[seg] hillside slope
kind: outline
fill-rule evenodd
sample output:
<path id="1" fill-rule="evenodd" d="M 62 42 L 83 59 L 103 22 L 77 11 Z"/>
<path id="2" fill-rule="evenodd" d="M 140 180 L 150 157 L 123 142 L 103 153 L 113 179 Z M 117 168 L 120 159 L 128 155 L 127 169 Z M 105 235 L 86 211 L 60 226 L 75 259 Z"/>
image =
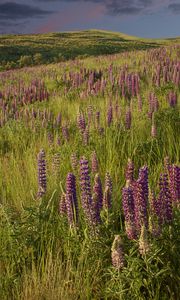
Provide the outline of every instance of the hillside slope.
<path id="1" fill-rule="evenodd" d="M 73 59 L 78 56 L 82 57 L 83 56 L 110 54 L 126 51 L 145 49 L 157 47 L 164 44 L 171 43 L 176 43 L 178 39 L 168 40 L 143 39 L 126 35 L 121 33 L 99 30 L 86 30 L 84 31 L 42 34 L 24 35 L 0 35 L 0 66 L 1 70 L 24 66 L 38 64 L 56 62 L 69 59 Z"/>

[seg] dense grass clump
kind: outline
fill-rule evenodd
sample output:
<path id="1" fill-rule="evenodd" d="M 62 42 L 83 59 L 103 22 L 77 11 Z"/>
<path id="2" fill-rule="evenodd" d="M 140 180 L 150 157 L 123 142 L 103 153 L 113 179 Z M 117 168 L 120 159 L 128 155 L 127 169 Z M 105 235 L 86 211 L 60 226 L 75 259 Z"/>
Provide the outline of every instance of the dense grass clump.
<path id="1" fill-rule="evenodd" d="M 0 299 L 34 299 L 106 299 L 139 300 L 178 299 L 180 292 L 179 286 L 180 274 L 179 236 L 180 220 L 179 202 L 180 198 L 180 168 L 179 164 L 180 134 L 179 102 L 180 92 L 180 80 L 179 47 L 174 45 L 152 50 L 126 52 L 120 55 L 99 56 L 95 58 L 78 59 L 51 65 L 4 72 L 0 73 Z"/>

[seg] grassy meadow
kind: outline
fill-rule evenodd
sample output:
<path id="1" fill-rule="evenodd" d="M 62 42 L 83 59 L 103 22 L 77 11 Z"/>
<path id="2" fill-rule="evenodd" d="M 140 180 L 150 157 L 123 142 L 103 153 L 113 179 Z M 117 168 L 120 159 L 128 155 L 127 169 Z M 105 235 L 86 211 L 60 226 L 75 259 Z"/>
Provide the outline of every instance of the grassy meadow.
<path id="1" fill-rule="evenodd" d="M 121 33 L 101 30 L 85 30 L 83 31 L 65 32 L 57 33 L 39 34 L 17 35 L 0 35 L 0 71 L 36 65 L 62 62 L 63 61 L 78 58 L 82 58 L 92 56 L 112 54 L 128 51 L 140 50 L 144 50 L 172 44 L 179 44 L 180 38 L 166 39 L 145 39 L 126 35 Z"/>
<path id="2" fill-rule="evenodd" d="M 62 62 L 0 72 L 0 299 L 5 300 L 87 300 L 146 300 L 177 300 L 180 293 L 179 283 L 180 277 L 179 233 L 180 223 L 179 199 L 180 173 L 179 161 L 180 139 L 180 47 L 172 41 L 161 42 L 122 37 L 111 33 L 113 41 L 109 37 L 110 33 L 93 33 L 93 39 L 97 38 L 98 46 L 94 48 L 91 40 L 93 55 L 104 54 L 99 56 L 71 59 Z M 24 36 L 0 38 L 2 59 L 4 51 L 9 54 L 13 46 L 20 50 L 11 60 L 16 60 L 25 53 L 29 55 L 43 51 L 52 57 L 53 50 L 57 54 L 62 52 L 58 43 L 53 48 L 54 40 L 70 35 L 67 47 L 74 55 L 89 54 L 90 49 L 88 39 L 84 47 L 71 48 L 71 43 L 75 44 L 76 35 L 72 38 L 71 33 L 56 34 L 44 36 Z M 116 51 L 113 43 L 117 43 L 117 53 L 122 46 L 124 52 L 119 54 L 103 55 Z M 108 45 L 107 53 L 101 42 L 100 36 Z M 87 32 L 81 32 L 83 43 Z M 129 52 L 129 42 L 133 45 Z"/>

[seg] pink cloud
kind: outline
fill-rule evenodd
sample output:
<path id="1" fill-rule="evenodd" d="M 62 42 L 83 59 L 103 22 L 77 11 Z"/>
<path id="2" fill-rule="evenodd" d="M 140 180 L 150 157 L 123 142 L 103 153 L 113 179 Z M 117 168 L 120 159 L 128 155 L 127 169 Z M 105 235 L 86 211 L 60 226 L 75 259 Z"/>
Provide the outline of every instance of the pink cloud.
<path id="1" fill-rule="evenodd" d="M 43 33 L 56 31 L 60 31 L 64 30 L 65 26 L 73 24 L 80 23 L 86 24 L 90 21 L 99 20 L 100 17 L 104 15 L 105 11 L 105 7 L 101 4 L 95 4 L 85 3 L 77 4 L 78 3 L 71 5 L 70 9 L 65 9 L 54 14 L 50 16 L 48 20 L 43 24 L 35 29 L 36 34 L 37 33 Z"/>

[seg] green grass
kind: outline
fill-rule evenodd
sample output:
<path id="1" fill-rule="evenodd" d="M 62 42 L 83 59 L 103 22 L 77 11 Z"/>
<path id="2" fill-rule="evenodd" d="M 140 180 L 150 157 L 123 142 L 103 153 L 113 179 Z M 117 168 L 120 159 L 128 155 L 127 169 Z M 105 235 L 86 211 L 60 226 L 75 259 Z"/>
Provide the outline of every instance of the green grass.
<path id="1" fill-rule="evenodd" d="M 174 208 L 172 225 L 164 224 L 162 228 L 162 235 L 155 238 L 148 232 L 149 253 L 143 256 L 139 253 L 138 240 L 132 242 L 126 237 L 122 207 L 122 189 L 125 185 L 124 171 L 129 157 L 134 161 L 136 177 L 139 168 L 145 164 L 149 166 L 149 180 L 150 188 L 159 191 L 158 183 L 160 173 L 163 172 L 164 157 L 168 155 L 172 163 L 179 164 L 180 135 L 179 96 L 179 87 L 172 83 L 161 83 L 161 87 L 155 87 L 152 83 L 151 79 L 158 61 L 151 61 L 149 51 L 134 51 L 127 54 L 94 57 L 45 66 L 29 68 L 1 73 L 0 91 L 14 89 L 18 91 L 19 85 L 28 86 L 36 79 L 44 81 L 50 95 L 49 100 L 23 105 L 18 101 L 18 112 L 31 112 L 33 107 L 36 112 L 46 109 L 52 112 L 55 118 L 60 111 L 62 115 L 62 125 L 68 124 L 70 137 L 68 143 L 62 136 L 62 126 L 53 129 L 54 119 L 47 123 L 47 127 L 43 127 L 39 118 L 13 120 L 11 113 L 6 123 L 0 127 L 0 300 L 79 300 L 146 300 L 177 300 L 180 294 L 179 285 L 180 274 L 179 235 L 179 207 Z M 62 189 L 64 192 L 67 173 L 73 171 L 70 160 L 71 154 L 77 151 L 78 158 L 85 156 L 90 160 L 91 154 L 95 149 L 99 163 L 99 173 L 104 186 L 105 173 L 109 170 L 113 183 L 113 208 L 109 213 L 102 211 L 103 224 L 99 226 L 99 234 L 93 236 L 83 216 L 83 211 L 80 207 L 80 223 L 77 229 L 70 229 L 66 218 L 60 215 L 58 210 Z M 130 103 L 114 92 L 108 78 L 108 67 L 113 64 L 113 74 L 117 80 L 120 69 L 128 65 L 128 73 L 139 72 L 141 80 L 140 91 L 143 102 L 142 112 L 138 111 L 137 97 L 131 98 L 132 118 L 132 126 L 130 130 L 125 129 L 125 112 Z M 96 96 L 90 95 L 82 100 L 79 94 L 86 89 L 86 81 L 78 88 L 73 88 L 64 96 L 64 88 L 70 85 L 62 80 L 65 72 L 68 77 L 70 72 L 80 72 L 81 68 L 101 70 L 108 83 L 105 94 Z M 95 127 L 95 117 L 90 127 L 90 139 L 88 145 L 84 145 L 76 122 L 78 110 L 83 111 L 87 119 L 87 109 L 91 104 L 94 112 L 101 111 L 100 125 L 105 129 L 105 135 L 99 135 Z M 47 194 L 40 200 L 36 199 L 38 189 L 37 170 L 37 155 L 42 147 L 45 151 L 47 164 Z M 123 241 L 126 265 L 122 271 L 114 269 L 111 262 L 111 247 L 115 234 L 120 234 Z M 151 138 L 151 120 L 147 119 L 148 105 L 148 94 L 153 91 L 158 96 L 159 110 L 153 114 L 157 130 L 157 138 Z M 121 114 L 118 118 L 114 117 L 113 124 L 107 128 L 107 109 L 111 98 L 113 110 L 117 100 L 120 107 Z M 120 38 L 118 34 L 91 31 L 94 39 Z M 177 91 L 178 103 L 175 108 L 170 107 L 167 100 L 169 90 Z M 55 153 L 60 153 L 59 175 L 53 171 L 52 161 Z M 53 49 L 54 38 L 59 40 L 60 34 L 47 35 L 47 48 Z M 62 39 L 70 35 L 79 41 L 81 35 L 84 44 L 86 32 L 82 33 L 63 33 Z M 167 57 L 179 59 L 178 48 L 167 48 Z M 76 170 L 78 204 L 81 208 L 79 176 L 79 170 Z M 12 105 L 15 95 L 8 99 L 8 108 Z M 53 141 L 51 145 L 48 140 L 48 133 L 52 133 Z M 0 120 L 4 118 L 3 109 L 0 110 Z M 57 145 L 57 136 L 61 138 L 61 146 Z M 17 36 L 24 43 L 26 36 Z M 145 65 L 148 73 L 142 73 Z M 93 185 L 94 176 L 91 172 L 91 180 Z M 53 45 L 48 44 L 51 36 Z M 28 48 L 32 51 L 30 39 Z M 86 45 L 88 49 L 89 37 Z M 38 44 L 43 41 L 38 39 Z M 8 38 L 15 40 L 13 36 Z"/>
<path id="2" fill-rule="evenodd" d="M 31 65 L 55 62 L 71 59 L 78 57 L 102 55 L 118 53 L 126 51 L 141 50 L 158 47 L 164 45 L 169 44 L 173 42 L 175 44 L 179 42 L 179 38 L 170 40 L 144 39 L 114 32 L 99 30 L 88 30 L 84 31 L 55 33 L 44 34 L 22 35 L 0 35 L 0 59 L 1 69 L 11 69 L 22 65 L 18 62 L 22 56 L 29 56 L 29 60 L 24 64 Z M 41 58 L 37 63 L 33 56 L 38 53 L 41 54 Z"/>

